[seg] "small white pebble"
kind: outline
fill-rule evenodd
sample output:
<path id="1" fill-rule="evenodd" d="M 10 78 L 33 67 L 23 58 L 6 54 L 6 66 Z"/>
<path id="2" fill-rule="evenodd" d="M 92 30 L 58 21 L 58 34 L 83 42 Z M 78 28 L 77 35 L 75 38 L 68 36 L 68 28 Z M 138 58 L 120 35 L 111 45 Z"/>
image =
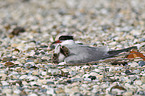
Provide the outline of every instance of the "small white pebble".
<path id="1" fill-rule="evenodd" d="M 17 89 L 15 90 L 14 91 L 15 94 L 20 94 L 22 92 L 18 89 Z"/>
<path id="2" fill-rule="evenodd" d="M 27 95 L 29 96 L 39 96 L 37 94 L 33 93 L 31 94 Z"/>
<path id="3" fill-rule="evenodd" d="M 135 83 L 133 84 L 138 85 L 142 85 L 142 81 L 140 80 L 138 80 L 133 82 Z"/>
<path id="4" fill-rule="evenodd" d="M 65 65 L 67 63 L 65 62 L 61 62 L 57 65 Z"/>
<path id="5" fill-rule="evenodd" d="M 5 86 L 10 84 L 6 81 L 1 81 L 2 85 Z"/>
<path id="6" fill-rule="evenodd" d="M 40 74 L 45 75 L 47 74 L 47 72 L 43 72 Z"/>

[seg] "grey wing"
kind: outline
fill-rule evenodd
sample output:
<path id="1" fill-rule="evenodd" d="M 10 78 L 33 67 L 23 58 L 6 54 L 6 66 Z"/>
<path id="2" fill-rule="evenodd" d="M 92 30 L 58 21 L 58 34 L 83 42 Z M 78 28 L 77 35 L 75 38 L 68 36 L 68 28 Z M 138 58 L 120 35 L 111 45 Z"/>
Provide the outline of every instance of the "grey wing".
<path id="1" fill-rule="evenodd" d="M 64 61 L 68 63 L 86 63 L 99 60 L 104 58 L 108 56 L 107 52 L 108 52 L 109 49 L 106 47 L 92 47 L 81 45 L 77 46 L 66 46 L 69 48 L 70 54 L 68 57 L 66 57 Z"/>

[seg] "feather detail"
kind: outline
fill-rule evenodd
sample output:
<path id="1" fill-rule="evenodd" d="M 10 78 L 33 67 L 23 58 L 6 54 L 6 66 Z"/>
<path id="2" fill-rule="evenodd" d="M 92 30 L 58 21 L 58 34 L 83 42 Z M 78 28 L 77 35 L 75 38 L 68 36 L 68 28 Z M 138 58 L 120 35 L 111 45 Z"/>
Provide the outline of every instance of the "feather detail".
<path id="1" fill-rule="evenodd" d="M 65 57 L 68 57 L 69 55 L 69 49 L 67 47 L 63 46 L 61 46 L 60 51 Z"/>

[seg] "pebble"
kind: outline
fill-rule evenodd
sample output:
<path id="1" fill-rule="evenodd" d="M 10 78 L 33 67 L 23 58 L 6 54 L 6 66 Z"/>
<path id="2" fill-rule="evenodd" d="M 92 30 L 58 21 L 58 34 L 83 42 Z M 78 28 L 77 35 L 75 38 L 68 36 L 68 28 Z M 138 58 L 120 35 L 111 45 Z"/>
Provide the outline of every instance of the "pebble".
<path id="1" fill-rule="evenodd" d="M 72 83 L 72 80 L 68 80 L 65 82 L 69 83 Z"/>
<path id="2" fill-rule="evenodd" d="M 49 73 L 52 75 L 56 75 L 60 74 L 60 70 L 58 69 L 49 69 L 48 72 Z"/>
<path id="3" fill-rule="evenodd" d="M 54 93 L 55 95 L 54 90 L 53 88 L 51 88 L 47 89 L 47 92 L 45 92 L 49 95 L 53 95 Z"/>
<path id="4" fill-rule="evenodd" d="M 35 76 L 30 75 L 25 78 L 31 81 L 32 80 L 37 80 L 38 78 L 39 77 Z"/>
<path id="5" fill-rule="evenodd" d="M 137 85 L 142 85 L 142 81 L 141 80 L 137 80 L 133 82 Z"/>
<path id="6" fill-rule="evenodd" d="M 5 57 L 1 60 L 4 62 L 11 61 L 13 59 L 10 57 Z"/>
<path id="7" fill-rule="evenodd" d="M 72 80 L 73 82 L 77 82 L 83 80 L 80 78 L 73 78 Z"/>
<path id="8" fill-rule="evenodd" d="M 30 83 L 25 82 L 27 81 L 22 81 L 22 83 L 25 87 L 26 86 Z"/>
<path id="9" fill-rule="evenodd" d="M 39 72 L 38 71 L 34 71 L 33 70 L 32 75 L 39 75 Z"/>
<path id="10" fill-rule="evenodd" d="M 63 93 L 65 93 L 64 89 L 60 88 L 58 88 L 54 91 L 58 94 Z"/>
<path id="11" fill-rule="evenodd" d="M 12 90 L 13 89 L 10 89 L 6 88 L 2 90 L 2 93 L 11 94 Z"/>
<path id="12" fill-rule="evenodd" d="M 47 81 L 47 84 L 54 84 L 54 82 L 52 81 Z"/>
<path id="13" fill-rule="evenodd" d="M 22 79 L 26 79 L 27 75 L 23 75 L 19 78 Z"/>
<path id="14" fill-rule="evenodd" d="M 83 78 L 88 78 L 89 76 L 89 74 L 85 74 L 84 73 Z"/>
<path id="15" fill-rule="evenodd" d="M 95 80 L 96 78 L 96 76 L 89 76 L 88 78 L 92 79 L 90 80 Z"/>
<path id="16" fill-rule="evenodd" d="M 71 76 L 72 74 L 72 76 L 77 74 L 77 72 L 76 71 L 72 71 L 68 73 L 70 73 Z"/>
<path id="17" fill-rule="evenodd" d="M 137 79 L 137 78 L 138 77 L 134 76 L 129 78 L 131 79 L 129 80 L 133 81 Z"/>
<path id="18" fill-rule="evenodd" d="M 142 87 L 143 90 L 145 90 L 145 84 L 143 84 Z"/>
<path id="19" fill-rule="evenodd" d="M 39 96 L 37 94 L 33 93 L 32 93 L 27 96 Z"/>
<path id="20" fill-rule="evenodd" d="M 18 89 L 16 89 L 15 91 L 14 89 L 14 94 L 20 94 L 22 92 Z"/>
<path id="21" fill-rule="evenodd" d="M 131 92 L 126 92 L 122 95 L 127 96 L 132 96 L 134 94 Z"/>
<path id="22" fill-rule="evenodd" d="M 131 73 L 135 73 L 138 74 L 142 71 L 138 70 L 135 70 Z"/>
<path id="23" fill-rule="evenodd" d="M 136 36 L 140 35 L 142 33 L 137 30 L 132 30 L 131 33 L 132 34 Z"/>
<path id="24" fill-rule="evenodd" d="M 145 38 L 142 38 L 138 41 L 143 42 L 145 41 Z"/>
<path id="25" fill-rule="evenodd" d="M 73 87 L 69 89 L 68 87 L 67 90 L 65 87 L 65 92 L 71 95 L 73 95 L 77 92 L 79 92 L 79 90 L 77 86 Z M 71 91 L 72 90 L 74 91 Z"/>
<path id="26" fill-rule="evenodd" d="M 138 90 L 137 95 L 145 95 L 145 91 L 139 91 Z"/>
<path id="27" fill-rule="evenodd" d="M 127 70 L 126 69 L 125 74 L 129 75 L 133 75 L 135 74 L 129 71 L 131 70 Z"/>
<path id="28" fill-rule="evenodd" d="M 41 72 L 42 75 L 47 75 L 47 72 Z"/>
<path id="29" fill-rule="evenodd" d="M 6 80 L 7 75 L 5 74 L 0 74 L 1 80 L 3 80 L 1 81 Z"/>
<path id="30" fill-rule="evenodd" d="M 10 84 L 6 81 L 1 81 L 2 85 L 4 86 L 8 86 Z"/>
<path id="31" fill-rule="evenodd" d="M 28 83 L 32 86 L 37 85 L 37 82 L 33 81 L 33 82 Z"/>
<path id="32" fill-rule="evenodd" d="M 145 76 L 141 77 L 142 84 L 143 83 L 145 83 Z"/>
<path id="33" fill-rule="evenodd" d="M 73 94 L 76 96 L 83 96 L 81 93 L 77 92 Z"/>
<path id="34" fill-rule="evenodd" d="M 116 95 L 120 95 L 124 93 L 125 91 L 126 93 L 126 89 L 124 87 L 120 86 L 114 86 L 110 89 L 110 93 Z"/>
<path id="35" fill-rule="evenodd" d="M 139 66 L 143 67 L 145 64 L 145 62 L 144 61 L 140 61 L 138 62 Z"/>
<path id="36" fill-rule="evenodd" d="M 134 62 L 127 64 L 131 66 L 129 67 L 137 67 L 138 65 L 138 63 Z"/>
<path id="37" fill-rule="evenodd" d="M 27 59 L 26 62 L 34 62 L 34 59 Z"/>
<path id="38" fill-rule="evenodd" d="M 93 76 L 97 76 L 99 74 L 95 72 L 91 72 L 90 75 Z"/>
<path id="39" fill-rule="evenodd" d="M 90 78 L 84 78 L 84 81 L 89 81 L 90 83 L 92 79 Z"/>
<path id="40" fill-rule="evenodd" d="M 102 70 L 98 69 L 93 70 L 97 73 L 102 72 L 100 71 Z"/>

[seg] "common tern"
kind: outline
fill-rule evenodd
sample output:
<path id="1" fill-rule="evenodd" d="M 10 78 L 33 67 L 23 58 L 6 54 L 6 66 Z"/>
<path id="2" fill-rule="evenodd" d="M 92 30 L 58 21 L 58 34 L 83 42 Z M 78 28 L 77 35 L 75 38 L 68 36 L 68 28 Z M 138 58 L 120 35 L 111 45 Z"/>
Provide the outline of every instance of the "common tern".
<path id="1" fill-rule="evenodd" d="M 81 45 L 76 43 L 71 39 L 69 40 L 65 40 L 61 43 L 56 45 L 53 56 L 53 59 L 52 59 L 54 63 L 58 63 L 63 62 L 71 64 L 75 64 L 84 63 L 94 62 L 100 60 L 113 57 L 119 54 L 119 53 L 131 51 L 129 50 L 133 49 L 137 49 L 137 47 L 135 46 L 119 50 L 112 50 L 110 51 L 108 47 L 105 46 L 101 47 L 92 47 L 85 45 Z"/>

